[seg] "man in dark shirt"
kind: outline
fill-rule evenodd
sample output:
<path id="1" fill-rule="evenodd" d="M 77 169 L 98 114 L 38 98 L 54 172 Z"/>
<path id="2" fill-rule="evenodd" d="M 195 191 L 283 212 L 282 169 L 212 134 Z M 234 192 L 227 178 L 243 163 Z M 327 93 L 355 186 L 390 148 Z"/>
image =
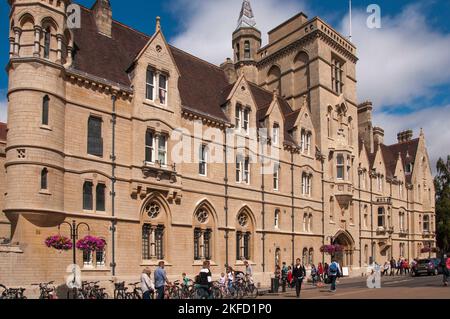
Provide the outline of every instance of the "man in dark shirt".
<path id="1" fill-rule="evenodd" d="M 203 263 L 203 267 L 200 272 L 198 278 L 198 283 L 201 294 L 200 295 L 201 299 L 210 299 L 211 294 L 210 293 L 212 285 L 212 275 L 210 269 L 210 264 L 207 260 Z"/>
<path id="2" fill-rule="evenodd" d="M 300 259 L 297 259 L 296 264 L 294 267 L 293 272 L 293 279 L 295 283 L 296 291 L 297 298 L 300 298 L 300 295 L 303 281 L 306 276 L 306 270 Z"/>

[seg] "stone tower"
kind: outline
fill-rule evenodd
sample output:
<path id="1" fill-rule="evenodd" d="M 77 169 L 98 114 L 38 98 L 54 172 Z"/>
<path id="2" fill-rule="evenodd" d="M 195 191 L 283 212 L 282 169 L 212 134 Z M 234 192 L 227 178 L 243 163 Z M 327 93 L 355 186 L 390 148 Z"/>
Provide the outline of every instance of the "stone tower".
<path id="1" fill-rule="evenodd" d="M 234 31 L 232 43 L 233 44 L 235 68 L 238 76 L 244 74 L 249 81 L 256 82 L 257 80 L 257 69 L 256 64 L 258 51 L 261 47 L 261 32 L 256 27 L 256 22 L 250 2 L 248 0 L 244 0 L 238 21 L 237 29 Z"/>
<path id="2" fill-rule="evenodd" d="M 7 194 L 5 198 L 5 212 L 12 225 L 12 242 L 24 242 L 28 237 L 36 235 L 36 227 L 56 226 L 63 219 L 64 203 L 64 171 L 66 86 L 64 81 L 65 65 L 71 63 L 72 38 L 70 30 L 66 29 L 66 9 L 70 1 L 54 1 L 10 0 L 10 60 L 7 67 L 9 78 L 8 128 L 6 161 L 7 177 Z M 14 230 L 20 228 L 20 233 Z"/>

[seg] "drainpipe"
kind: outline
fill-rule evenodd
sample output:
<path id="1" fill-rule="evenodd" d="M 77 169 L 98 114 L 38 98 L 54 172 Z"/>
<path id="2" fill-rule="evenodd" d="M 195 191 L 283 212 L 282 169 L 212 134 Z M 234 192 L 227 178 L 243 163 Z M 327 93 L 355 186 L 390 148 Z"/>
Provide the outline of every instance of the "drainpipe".
<path id="1" fill-rule="evenodd" d="M 261 184 L 262 202 L 262 212 L 261 210 L 262 218 L 262 265 L 263 273 L 265 273 L 266 266 L 265 263 L 265 235 L 266 237 L 265 230 L 265 180 L 264 182 L 265 177 L 264 172 L 264 168 L 263 170 L 263 174 L 261 174 L 262 186 Z M 264 166 L 264 163 L 265 159 L 264 155 L 262 155 L 262 159 L 264 160 L 262 162 Z"/>
<path id="2" fill-rule="evenodd" d="M 322 189 L 322 238 L 322 246 L 325 246 L 326 239 L 325 230 L 325 175 L 324 166 L 325 158 L 322 153 L 321 155 L 320 153 L 321 168 L 322 172 L 321 171 Z M 324 266 L 325 262 L 325 253 L 322 253 L 322 263 Z"/>
<path id="3" fill-rule="evenodd" d="M 374 239 L 373 237 L 374 231 L 373 208 L 373 183 L 371 175 L 370 177 L 370 189 L 371 197 L 370 195 L 371 207 L 371 250 L 372 262 L 376 261 L 375 260 L 374 255 Z"/>
<path id="4" fill-rule="evenodd" d="M 292 211 L 292 217 L 291 215 L 292 221 L 292 265 L 295 265 L 295 199 L 294 197 L 295 195 L 294 190 L 295 192 L 294 185 L 294 168 L 295 170 L 294 163 L 294 154 L 292 150 L 291 153 L 291 191 Z"/>
<path id="5" fill-rule="evenodd" d="M 361 206 L 362 202 L 361 197 L 362 194 L 361 189 L 361 177 L 362 171 L 360 168 L 358 171 L 358 178 L 359 198 L 359 202 L 358 200 L 359 206 L 359 260 L 360 268 L 362 268 L 362 233 L 361 212 Z"/>
<path id="6" fill-rule="evenodd" d="M 228 220 L 229 202 L 228 204 L 229 199 L 228 190 L 229 185 L 228 184 L 228 167 L 227 150 L 228 146 L 227 135 L 227 131 L 225 127 L 224 131 L 225 135 L 224 139 L 225 139 L 224 151 L 225 171 L 225 177 L 224 181 L 225 185 L 225 208 L 224 206 L 225 214 L 225 245 L 226 255 L 225 253 L 226 258 L 225 263 L 227 268 L 229 265 L 229 237 Z"/>
<path id="7" fill-rule="evenodd" d="M 112 127 L 112 149 L 111 158 L 112 163 L 111 186 L 111 207 L 112 215 L 111 230 L 111 234 L 112 260 L 110 265 L 111 267 L 113 277 L 116 276 L 115 246 L 115 241 L 116 225 L 117 223 L 115 219 L 115 199 L 116 195 L 115 191 L 116 177 L 116 159 L 115 142 L 117 114 L 116 113 L 116 101 L 117 97 L 115 93 L 113 93 L 112 98 L 112 121 L 111 119 Z"/>

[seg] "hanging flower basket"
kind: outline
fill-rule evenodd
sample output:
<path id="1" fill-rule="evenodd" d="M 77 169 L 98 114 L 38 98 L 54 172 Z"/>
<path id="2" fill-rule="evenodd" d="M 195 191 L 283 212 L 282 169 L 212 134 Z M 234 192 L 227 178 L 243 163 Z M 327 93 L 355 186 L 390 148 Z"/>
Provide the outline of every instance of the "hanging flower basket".
<path id="1" fill-rule="evenodd" d="M 87 236 L 84 238 L 79 240 L 76 244 L 76 248 L 83 251 L 103 251 L 106 245 L 106 241 L 104 239 L 92 236 Z"/>
<path id="2" fill-rule="evenodd" d="M 331 255 L 337 252 L 342 252 L 344 249 L 344 247 L 340 245 L 324 245 L 326 246 L 322 246 L 320 250 L 322 253 L 326 253 Z"/>
<path id="3" fill-rule="evenodd" d="M 72 249 L 73 248 L 73 244 L 71 240 L 66 237 L 60 235 L 57 235 L 49 237 L 45 240 L 45 244 L 48 248 L 52 248 L 61 251 L 67 251 Z"/>

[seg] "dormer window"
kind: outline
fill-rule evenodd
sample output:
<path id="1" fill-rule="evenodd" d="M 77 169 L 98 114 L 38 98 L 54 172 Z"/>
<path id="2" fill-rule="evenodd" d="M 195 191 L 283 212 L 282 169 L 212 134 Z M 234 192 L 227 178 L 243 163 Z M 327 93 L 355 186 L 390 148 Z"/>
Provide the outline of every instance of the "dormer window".
<path id="1" fill-rule="evenodd" d="M 147 70 L 146 81 L 146 99 L 149 100 L 153 101 L 155 96 L 155 89 L 156 75 L 155 71 L 151 68 L 148 68 Z"/>
<path id="2" fill-rule="evenodd" d="M 246 133 L 248 133 L 250 117 L 250 111 L 248 108 L 244 108 L 239 104 L 237 104 L 235 111 L 235 120 L 236 130 L 242 131 L 240 130 L 242 130 Z"/>
<path id="3" fill-rule="evenodd" d="M 302 130 L 301 133 L 301 152 L 305 154 L 310 155 L 311 151 L 312 135 L 312 133 L 308 131 L 304 130 Z"/>
<path id="4" fill-rule="evenodd" d="M 161 104 L 163 105 L 167 105 L 167 95 L 168 89 L 167 91 L 168 83 L 167 76 L 163 74 L 160 74 L 159 77 L 159 99 Z"/>
<path id="5" fill-rule="evenodd" d="M 280 141 L 280 128 L 279 124 L 275 123 L 273 127 L 273 132 L 272 136 L 273 142 L 274 145 L 278 145 Z"/>
<path id="6" fill-rule="evenodd" d="M 410 163 L 406 165 L 406 170 L 405 170 L 407 174 L 411 174 L 413 170 L 413 165 L 414 164 Z"/>

